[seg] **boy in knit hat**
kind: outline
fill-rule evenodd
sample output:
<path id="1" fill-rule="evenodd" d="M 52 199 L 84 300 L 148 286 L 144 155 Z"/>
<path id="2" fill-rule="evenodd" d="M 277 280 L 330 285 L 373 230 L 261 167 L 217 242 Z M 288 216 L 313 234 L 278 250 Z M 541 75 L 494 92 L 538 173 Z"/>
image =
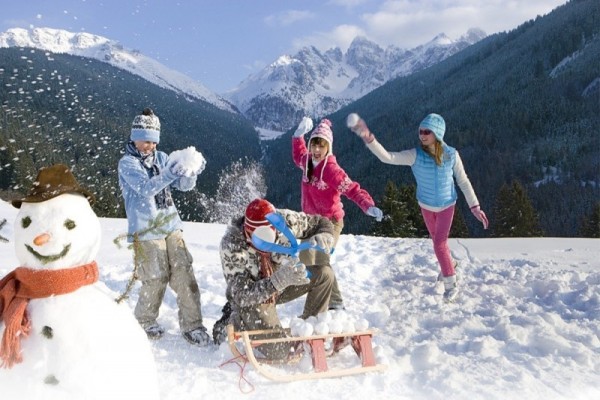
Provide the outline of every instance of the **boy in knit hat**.
<path id="1" fill-rule="evenodd" d="M 192 265 L 192 257 L 185 245 L 182 234 L 183 225 L 172 198 L 171 189 L 189 191 L 195 187 L 197 175 L 204 169 L 204 164 L 198 170 L 190 171 L 181 163 L 169 161 L 169 155 L 156 149 L 160 139 L 160 121 L 150 108 L 145 108 L 143 113 L 135 117 L 132 124 L 130 139 L 126 145 L 125 154 L 118 164 L 119 182 L 124 200 L 128 223 L 128 241 L 133 242 L 136 259 L 142 260 L 139 265 L 138 276 L 142 284 L 134 314 L 150 339 L 159 339 L 164 333 L 164 328 L 158 324 L 157 319 L 167 285 L 176 293 L 180 328 L 185 339 L 192 344 L 204 346 L 211 341 L 203 325 L 200 300 L 200 293 Z M 159 221 L 164 223 L 156 229 L 148 230 L 150 224 Z"/>
<path id="2" fill-rule="evenodd" d="M 342 195 L 353 201 L 367 215 L 381 221 L 383 217 L 382 211 L 376 207 L 372 198 L 366 190 L 362 189 L 358 183 L 351 180 L 343 169 L 338 164 L 332 150 L 333 139 L 332 124 L 328 119 L 323 119 L 311 133 L 307 148 L 303 136 L 312 129 L 313 125 L 311 118 L 304 117 L 294 134 L 292 141 L 292 154 L 294 163 L 303 171 L 301 186 L 301 199 L 302 211 L 311 215 L 320 215 L 330 220 L 334 226 L 334 248 L 344 227 L 343 218 L 345 214 L 341 200 Z M 300 261 L 308 265 L 331 265 L 330 255 L 312 250 L 306 250 L 300 253 Z M 336 279 L 334 286 L 329 307 L 331 309 L 344 309 L 343 299 Z"/>
<path id="3" fill-rule="evenodd" d="M 314 266 L 295 265 L 295 260 L 286 255 L 258 250 L 250 239 L 254 233 L 264 241 L 289 246 L 289 241 L 284 235 L 274 229 L 266 218 L 268 214 L 276 212 L 281 215 L 296 238 L 301 239 L 312 240 L 326 251 L 330 249 L 333 242 L 333 227 L 330 221 L 325 218 L 285 209 L 277 209 L 265 199 L 254 199 L 247 207 L 244 215 L 233 219 L 220 243 L 220 253 L 223 272 L 227 285 L 226 295 L 228 302 L 223 310 L 223 316 L 213 327 L 213 337 L 217 344 L 225 340 L 226 336 L 225 326 L 230 323 L 238 330 L 282 329 L 275 305 L 288 302 L 302 296 L 307 295 L 302 316 L 305 319 L 327 310 L 335 277 L 330 265 Z M 264 357 L 272 359 L 284 359 L 289 353 L 289 343 L 260 345 L 258 349 Z M 269 339 L 277 335 L 268 335 Z"/>

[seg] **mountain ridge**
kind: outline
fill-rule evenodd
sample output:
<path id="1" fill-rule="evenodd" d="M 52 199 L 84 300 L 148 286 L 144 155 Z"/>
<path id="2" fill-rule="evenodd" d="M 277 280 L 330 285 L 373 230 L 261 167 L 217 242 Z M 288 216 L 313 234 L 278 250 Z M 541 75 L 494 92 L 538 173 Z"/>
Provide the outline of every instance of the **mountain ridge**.
<path id="1" fill-rule="evenodd" d="M 408 75 L 432 65 L 473 44 L 487 36 L 484 31 L 478 28 L 471 28 L 466 34 L 454 41 L 441 32 L 428 42 L 412 49 L 406 50 L 393 45 L 384 48 L 362 36 L 356 37 L 345 53 L 338 47 L 322 51 L 313 46 L 308 46 L 301 49 L 294 55 L 284 54 L 262 70 L 249 76 L 235 88 L 223 94 L 249 119 L 258 127 L 271 130 L 285 131 L 293 127 L 304 115 L 321 116 L 329 114 L 367 94 L 371 91 L 396 78 Z"/>
<path id="2" fill-rule="evenodd" d="M 85 32 L 75 33 L 60 29 L 46 28 L 34 28 L 30 29 L 12 28 L 0 34 L 0 47 L 30 47 L 54 53 L 63 53 L 95 59 L 130 72 L 143 78 L 156 85 L 199 100 L 205 101 L 229 112 L 237 113 L 236 109 L 227 101 L 211 91 L 200 83 L 180 72 L 171 69 L 151 58 L 144 55 L 138 50 L 126 48 L 118 42 L 105 37 Z"/>

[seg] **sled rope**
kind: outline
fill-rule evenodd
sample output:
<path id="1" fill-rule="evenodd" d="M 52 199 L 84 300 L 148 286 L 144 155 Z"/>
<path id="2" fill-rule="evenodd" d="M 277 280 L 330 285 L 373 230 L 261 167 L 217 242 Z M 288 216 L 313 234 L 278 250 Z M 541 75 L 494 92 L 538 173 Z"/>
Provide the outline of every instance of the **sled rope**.
<path id="1" fill-rule="evenodd" d="M 240 354 L 240 355 L 232 358 L 220 364 L 219 367 L 220 368 L 226 365 L 231 364 L 237 365 L 240 369 L 240 376 L 238 382 L 238 387 L 241 393 L 248 394 L 254 391 L 254 385 L 246 378 L 245 373 L 246 367 L 248 364 L 248 359 L 245 354 Z M 246 391 L 241 386 L 244 381 L 251 389 Z M 243 361 L 243 364 L 240 365 L 239 359 Z"/>

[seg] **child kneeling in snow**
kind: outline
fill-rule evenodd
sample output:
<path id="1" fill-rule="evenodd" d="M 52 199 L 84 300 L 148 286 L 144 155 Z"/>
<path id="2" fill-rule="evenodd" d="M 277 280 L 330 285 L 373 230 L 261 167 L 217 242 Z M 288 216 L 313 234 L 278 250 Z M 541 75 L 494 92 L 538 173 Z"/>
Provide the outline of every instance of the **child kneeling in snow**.
<path id="1" fill-rule="evenodd" d="M 276 210 L 271 203 L 263 199 L 256 199 L 247 206 L 245 215 L 233 220 L 222 239 L 220 246 L 221 263 L 227 284 L 226 294 L 228 302 L 224 308 L 224 316 L 215 325 L 213 332 L 214 341 L 219 343 L 225 340 L 225 328 L 228 323 L 232 323 L 236 331 L 271 329 L 282 329 L 275 305 L 285 303 L 307 294 L 302 319 L 327 311 L 335 277 L 333 270 L 329 265 L 315 266 L 294 265 L 294 260 L 286 255 L 258 250 L 253 244 L 251 238 L 254 231 L 261 230 L 263 238 L 265 229 L 270 242 L 287 245 L 287 238 L 275 229 L 266 218 L 268 214 L 277 212 L 281 215 L 296 238 L 301 239 L 313 238 L 315 243 L 328 253 L 333 243 L 333 225 L 327 218 L 283 209 Z M 268 359 L 284 359 L 289 353 L 289 343 L 271 343 L 258 346 L 258 350 Z M 281 334 L 273 334 L 262 337 L 269 338 L 276 337 Z"/>
<path id="2" fill-rule="evenodd" d="M 141 115 L 136 116 L 132 125 L 130 140 L 126 146 L 126 153 L 121 159 L 118 166 L 119 182 L 124 200 L 128 223 L 128 242 L 135 242 L 136 259 L 142 260 L 137 274 L 142 284 L 134 315 L 150 339 L 159 339 L 163 334 L 165 329 L 156 322 L 167 284 L 176 292 L 179 311 L 179 325 L 185 339 L 193 344 L 203 346 L 209 344 L 210 339 L 202 320 L 199 288 L 193 272 L 192 257 L 185 245 L 182 234 L 183 225 L 171 195 L 171 188 L 188 191 L 195 187 L 197 175 L 205 169 L 205 159 L 193 147 L 180 151 L 173 152 L 170 156 L 156 149 L 160 136 L 160 121 L 150 108 L 146 108 Z M 163 224 L 155 229 L 149 229 L 150 224 L 159 221 Z"/>

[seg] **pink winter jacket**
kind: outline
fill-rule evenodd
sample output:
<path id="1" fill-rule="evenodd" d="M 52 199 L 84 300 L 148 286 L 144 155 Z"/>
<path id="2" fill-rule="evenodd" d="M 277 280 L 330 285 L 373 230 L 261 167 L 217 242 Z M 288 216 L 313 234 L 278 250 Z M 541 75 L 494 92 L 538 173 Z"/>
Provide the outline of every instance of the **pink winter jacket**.
<path id="1" fill-rule="evenodd" d="M 365 214 L 369 207 L 374 206 L 374 201 L 367 191 L 361 188 L 359 184 L 351 180 L 342 168 L 338 164 L 334 155 L 330 155 L 315 167 L 310 182 L 307 177 L 307 163 L 310 156 L 303 138 L 293 137 L 292 142 L 292 149 L 293 161 L 303 172 L 301 187 L 301 199 L 302 211 L 308 214 L 325 216 L 330 219 L 342 220 L 345 215 L 340 195 L 344 195 L 358 205 Z"/>

